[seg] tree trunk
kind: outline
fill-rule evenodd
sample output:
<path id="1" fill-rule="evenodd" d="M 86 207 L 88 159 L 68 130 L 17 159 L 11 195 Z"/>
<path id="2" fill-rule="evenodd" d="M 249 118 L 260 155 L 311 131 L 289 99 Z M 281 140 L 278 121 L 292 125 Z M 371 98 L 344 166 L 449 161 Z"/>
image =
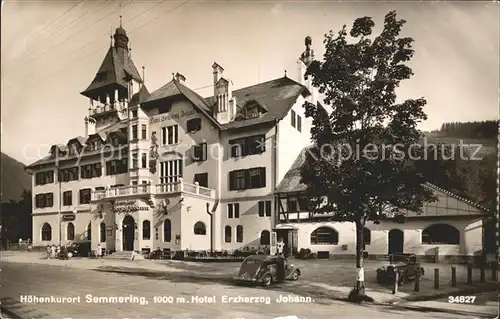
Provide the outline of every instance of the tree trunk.
<path id="1" fill-rule="evenodd" d="M 363 260 L 364 246 L 363 229 L 365 224 L 364 217 L 361 217 L 356 223 L 356 267 L 357 273 L 356 286 L 356 290 L 358 295 L 365 295 L 364 275 Z"/>

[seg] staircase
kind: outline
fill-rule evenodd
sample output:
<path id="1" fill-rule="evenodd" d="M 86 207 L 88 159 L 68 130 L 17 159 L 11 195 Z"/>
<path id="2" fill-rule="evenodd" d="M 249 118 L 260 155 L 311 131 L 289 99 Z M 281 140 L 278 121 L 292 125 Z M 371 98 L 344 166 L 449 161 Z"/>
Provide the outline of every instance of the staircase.
<path id="1" fill-rule="evenodd" d="M 119 251 L 105 256 L 102 258 L 109 259 L 127 260 L 131 260 L 132 258 L 133 252 L 131 251 Z M 145 258 L 140 254 L 137 251 L 135 254 L 134 260 L 143 259 Z"/>

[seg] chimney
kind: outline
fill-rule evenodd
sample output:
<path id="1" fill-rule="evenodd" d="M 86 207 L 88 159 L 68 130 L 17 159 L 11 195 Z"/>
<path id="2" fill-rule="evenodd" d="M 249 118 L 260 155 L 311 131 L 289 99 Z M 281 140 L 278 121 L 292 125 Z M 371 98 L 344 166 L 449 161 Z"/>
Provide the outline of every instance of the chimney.
<path id="1" fill-rule="evenodd" d="M 213 70 L 213 82 L 214 86 L 222 77 L 224 69 L 218 64 L 215 61 L 212 66 Z"/>
<path id="2" fill-rule="evenodd" d="M 299 71 L 299 82 L 307 88 L 311 94 L 311 102 L 316 104 L 316 91 L 312 84 L 312 79 L 310 76 L 306 77 L 305 74 L 308 68 L 314 60 L 314 51 L 311 47 L 312 43 L 312 39 L 309 35 L 305 39 L 305 50 L 300 56 L 298 61 Z"/>
<path id="3" fill-rule="evenodd" d="M 175 80 L 181 83 L 184 83 L 186 80 L 185 76 L 181 75 L 183 74 L 177 73 L 174 76 Z"/>
<path id="4" fill-rule="evenodd" d="M 85 117 L 85 137 L 87 138 L 88 136 L 96 133 L 96 121 L 94 118 L 90 117 Z"/>

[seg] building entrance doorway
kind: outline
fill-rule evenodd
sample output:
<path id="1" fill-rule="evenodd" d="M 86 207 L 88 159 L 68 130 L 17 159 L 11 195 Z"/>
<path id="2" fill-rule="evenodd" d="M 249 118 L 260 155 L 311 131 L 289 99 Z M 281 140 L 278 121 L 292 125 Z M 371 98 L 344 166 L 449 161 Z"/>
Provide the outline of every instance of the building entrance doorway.
<path id="1" fill-rule="evenodd" d="M 135 231 L 135 222 L 132 216 L 128 215 L 126 216 L 125 216 L 123 220 L 122 233 L 123 250 L 126 251 L 133 251 L 134 249 Z"/>
<path id="2" fill-rule="evenodd" d="M 404 232 L 398 229 L 393 229 L 389 231 L 388 240 L 388 254 L 398 254 L 403 253 L 404 247 Z"/>

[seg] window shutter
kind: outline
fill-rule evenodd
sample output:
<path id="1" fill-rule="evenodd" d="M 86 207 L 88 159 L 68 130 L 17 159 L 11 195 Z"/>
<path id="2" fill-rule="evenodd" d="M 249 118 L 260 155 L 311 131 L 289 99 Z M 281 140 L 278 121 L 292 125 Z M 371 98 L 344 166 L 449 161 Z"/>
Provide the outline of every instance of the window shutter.
<path id="1" fill-rule="evenodd" d="M 246 170 L 244 171 L 245 177 L 245 185 L 244 189 L 246 189 L 254 187 L 254 185 L 252 185 L 250 175 L 250 170 Z"/>
<path id="2" fill-rule="evenodd" d="M 263 201 L 259 201 L 258 204 L 258 213 L 260 217 L 263 217 L 265 215 L 264 210 L 264 203 Z"/>
<path id="3" fill-rule="evenodd" d="M 264 187 L 266 186 L 266 169 L 265 167 L 261 167 L 260 170 L 261 185 L 259 186 Z"/>
<path id="4" fill-rule="evenodd" d="M 235 218 L 239 218 L 239 203 L 232 204 L 234 205 L 234 216 Z"/>
<path id="5" fill-rule="evenodd" d="M 265 215 L 267 216 L 271 216 L 272 209 L 271 205 L 271 201 L 266 201 L 265 204 Z"/>
<path id="6" fill-rule="evenodd" d="M 229 174 L 229 190 L 235 190 L 235 172 L 233 171 L 232 170 Z"/>
<path id="7" fill-rule="evenodd" d="M 183 178 L 181 177 L 183 177 L 183 162 L 182 160 L 178 160 L 178 171 L 179 177 Z"/>
<path id="8" fill-rule="evenodd" d="M 233 204 L 228 204 L 227 208 L 228 210 L 228 216 L 226 216 L 230 219 L 233 218 Z"/>

